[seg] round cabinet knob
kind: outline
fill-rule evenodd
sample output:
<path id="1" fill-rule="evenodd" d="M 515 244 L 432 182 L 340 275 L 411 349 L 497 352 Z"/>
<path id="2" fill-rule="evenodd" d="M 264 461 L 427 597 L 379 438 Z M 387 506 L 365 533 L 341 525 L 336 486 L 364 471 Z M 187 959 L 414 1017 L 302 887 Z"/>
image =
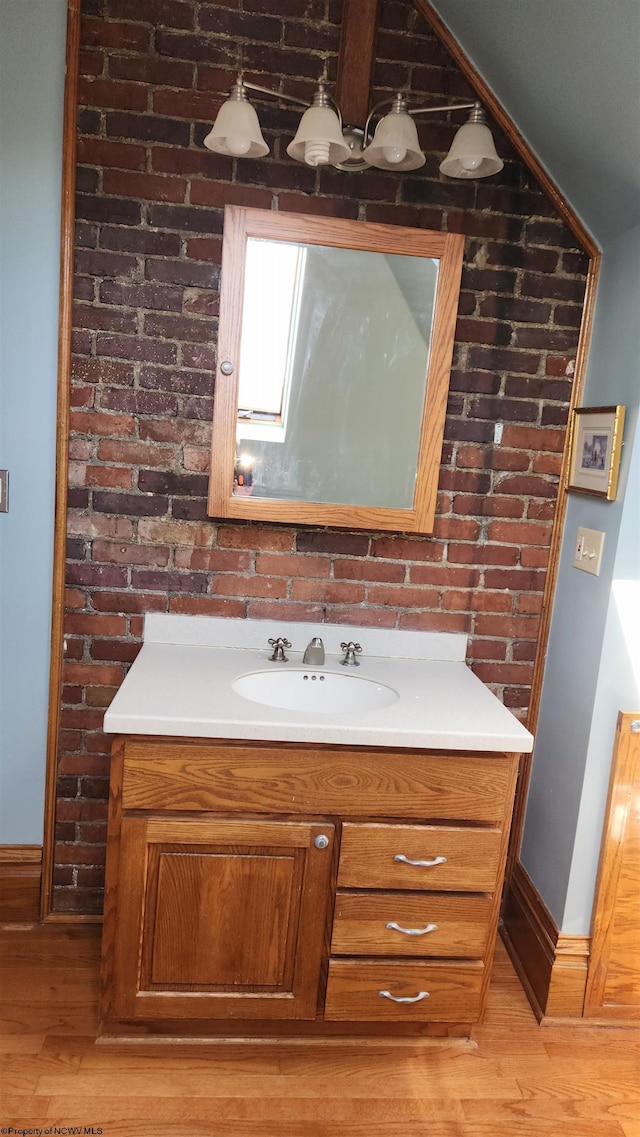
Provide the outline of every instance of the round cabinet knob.
<path id="1" fill-rule="evenodd" d="M 329 844 L 329 839 L 325 834 L 321 834 L 315 837 L 314 842 L 315 847 L 319 849 L 326 849 Z"/>
<path id="2" fill-rule="evenodd" d="M 234 369 L 232 361 L 227 360 L 221 361 L 220 368 L 222 374 L 227 375 L 231 375 Z"/>

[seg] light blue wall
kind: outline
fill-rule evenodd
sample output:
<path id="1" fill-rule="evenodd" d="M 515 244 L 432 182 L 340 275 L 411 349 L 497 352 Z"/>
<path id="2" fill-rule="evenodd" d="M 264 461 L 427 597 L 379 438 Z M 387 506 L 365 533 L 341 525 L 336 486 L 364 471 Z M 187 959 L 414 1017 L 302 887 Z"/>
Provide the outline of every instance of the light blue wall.
<path id="1" fill-rule="evenodd" d="M 640 140 L 639 117 L 640 57 L 640 2 L 633 0 L 432 0 L 433 4 L 574 209 L 603 247 L 640 222 Z"/>
<path id="2" fill-rule="evenodd" d="M 551 627 L 521 859 L 561 930 L 569 934 L 588 934 L 617 711 L 638 709 L 640 694 L 627 647 L 628 634 L 640 635 L 639 608 L 626 611 L 621 625 L 618 601 L 629 589 L 615 588 L 622 578 L 637 586 L 640 576 L 638 546 L 637 479 L 629 475 L 633 463 L 637 476 L 639 440 L 636 433 L 640 383 L 640 225 L 604 251 L 583 404 L 594 406 L 621 403 L 628 407 L 618 498 L 611 503 L 585 496 L 569 495 L 563 544 Z M 594 577 L 573 568 L 572 559 L 578 525 L 606 532 L 600 577 Z"/>
<path id="3" fill-rule="evenodd" d="M 0 0 L 0 468 L 10 469 L 10 512 L 0 515 L 0 844 L 36 844 L 42 842 L 50 636 L 55 447 L 61 159 L 66 19 L 66 0 Z"/>
<path id="4" fill-rule="evenodd" d="M 609 504 L 593 498 L 569 495 L 521 856 L 524 865 L 562 932 L 588 934 L 608 783 L 617 710 L 640 710 L 637 664 L 630 656 L 640 640 L 640 558 L 638 553 L 640 440 L 636 427 L 640 397 L 640 61 L 640 4 L 633 0 L 485 0 L 431 0 L 438 11 L 573 208 L 591 230 L 604 251 L 583 405 L 627 404 L 626 440 L 617 501 Z M 571 567 L 578 524 L 606 533 L 601 575 L 596 579 Z"/>

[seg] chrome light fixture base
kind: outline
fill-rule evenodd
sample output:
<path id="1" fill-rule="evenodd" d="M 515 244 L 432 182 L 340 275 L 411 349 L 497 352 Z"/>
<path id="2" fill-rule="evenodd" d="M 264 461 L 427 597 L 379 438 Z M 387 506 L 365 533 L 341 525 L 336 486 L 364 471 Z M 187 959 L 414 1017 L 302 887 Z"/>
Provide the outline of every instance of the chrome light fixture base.
<path id="1" fill-rule="evenodd" d="M 369 168 L 369 163 L 364 159 L 363 154 L 365 142 L 365 134 L 363 129 L 356 126 L 347 125 L 343 127 L 343 137 L 345 142 L 349 148 L 350 156 L 343 161 L 334 163 L 335 168 L 347 172 L 358 172 Z"/>

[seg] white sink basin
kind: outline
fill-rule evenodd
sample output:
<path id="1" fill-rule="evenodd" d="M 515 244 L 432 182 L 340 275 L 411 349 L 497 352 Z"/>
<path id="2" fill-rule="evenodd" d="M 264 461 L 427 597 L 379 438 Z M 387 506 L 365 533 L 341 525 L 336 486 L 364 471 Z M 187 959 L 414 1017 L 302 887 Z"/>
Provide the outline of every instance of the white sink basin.
<path id="1" fill-rule="evenodd" d="M 301 668 L 297 669 L 259 671 L 240 675 L 231 686 L 236 693 L 254 702 L 273 707 L 305 712 L 331 714 L 355 713 L 383 708 L 396 702 L 399 696 L 397 691 L 381 683 L 348 673 L 344 674 L 328 671 Z"/>

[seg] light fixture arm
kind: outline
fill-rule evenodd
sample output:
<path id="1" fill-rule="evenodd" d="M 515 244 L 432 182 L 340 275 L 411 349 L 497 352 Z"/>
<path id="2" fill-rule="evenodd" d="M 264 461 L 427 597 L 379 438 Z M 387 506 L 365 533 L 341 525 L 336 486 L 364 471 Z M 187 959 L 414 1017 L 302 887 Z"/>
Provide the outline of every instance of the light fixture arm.
<path id="1" fill-rule="evenodd" d="M 392 99 L 387 98 L 374 105 L 368 114 L 363 133 L 363 148 L 367 145 L 369 138 L 369 131 L 372 120 L 383 107 L 390 107 L 390 113 L 405 113 L 411 116 L 469 109 L 482 117 L 474 118 L 474 121 L 484 121 L 484 113 L 481 105 L 478 101 L 461 103 L 422 107 L 410 108 L 404 95 L 399 91 Z"/>
<path id="2" fill-rule="evenodd" d="M 478 109 L 484 115 L 480 102 L 469 102 L 454 104 L 445 104 L 437 106 L 433 106 L 417 108 L 408 108 L 408 113 L 413 116 L 416 115 L 467 109 Z"/>
<path id="3" fill-rule="evenodd" d="M 234 87 L 240 86 L 261 93 L 268 95 L 281 102 L 299 105 L 307 109 L 311 106 L 331 106 L 336 112 L 342 127 L 342 115 L 339 107 L 322 82 L 319 85 L 312 101 L 305 100 L 287 93 L 282 93 L 245 80 L 240 73 Z"/>

